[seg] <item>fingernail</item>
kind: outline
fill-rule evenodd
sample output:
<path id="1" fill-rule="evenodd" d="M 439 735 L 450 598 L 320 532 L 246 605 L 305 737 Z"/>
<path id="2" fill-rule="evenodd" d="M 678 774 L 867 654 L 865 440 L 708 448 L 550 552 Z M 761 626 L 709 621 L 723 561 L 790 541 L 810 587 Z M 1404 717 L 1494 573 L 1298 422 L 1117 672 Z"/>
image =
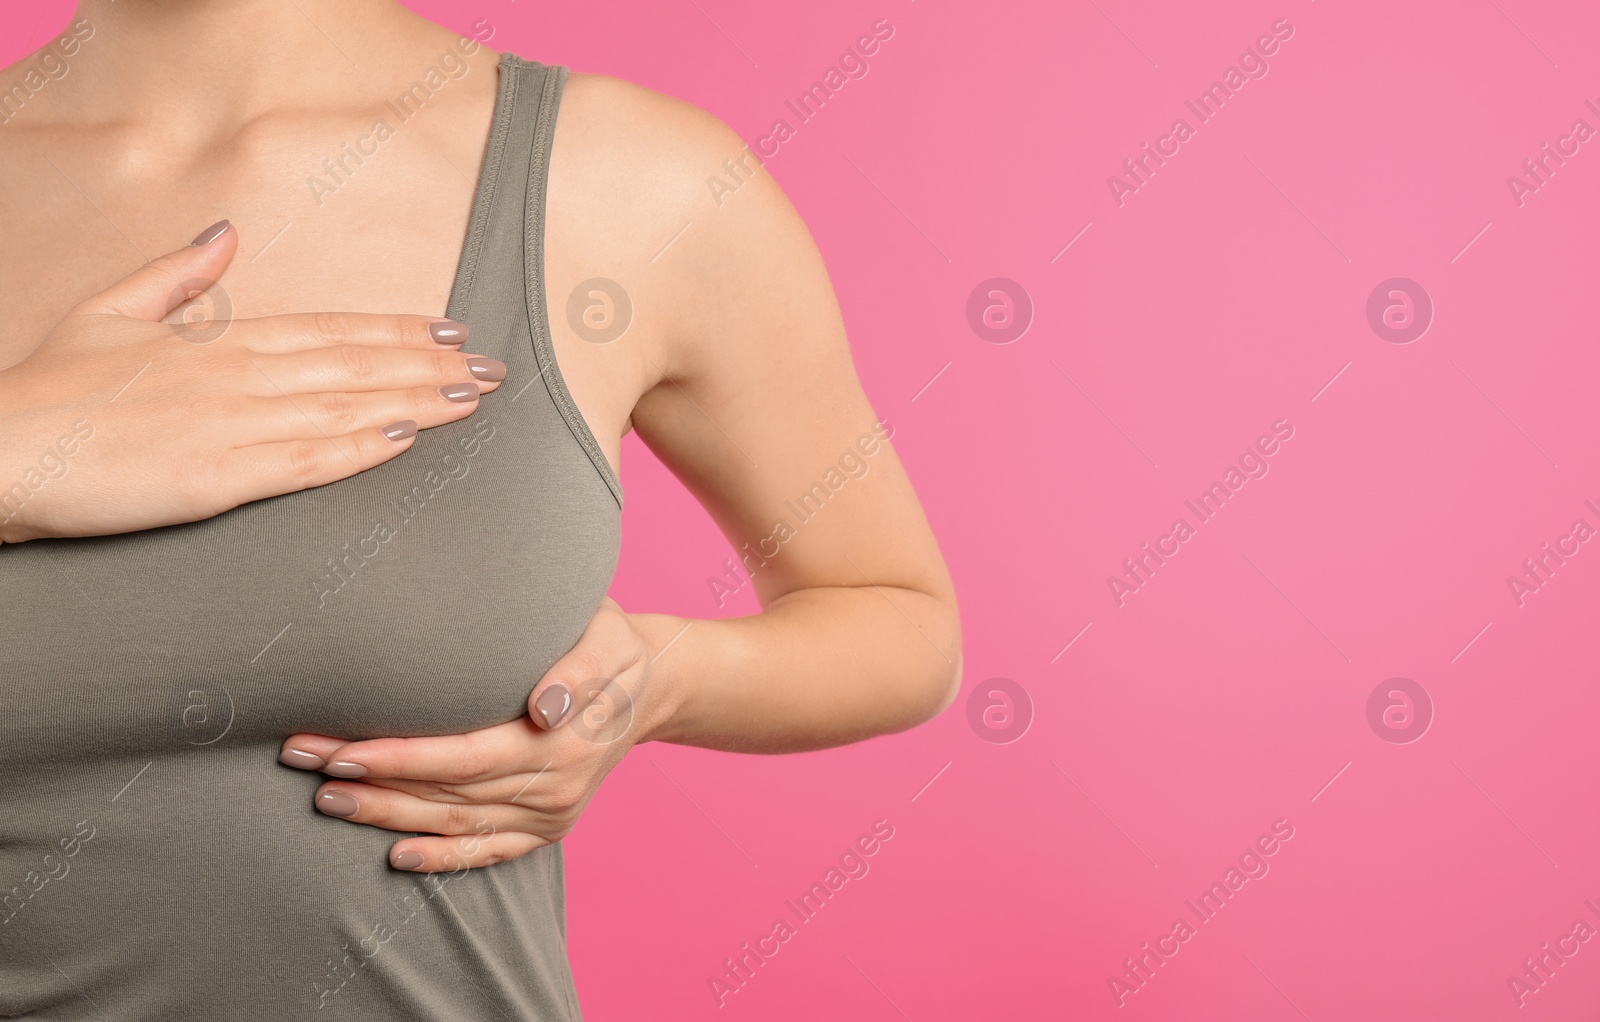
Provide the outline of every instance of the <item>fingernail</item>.
<path id="1" fill-rule="evenodd" d="M 325 764 L 324 759 L 311 753 L 300 750 L 290 749 L 280 753 L 279 761 L 285 765 L 301 769 L 320 770 Z"/>
<path id="2" fill-rule="evenodd" d="M 397 421 L 386 426 L 382 427 L 382 433 L 388 440 L 396 442 L 412 437 L 417 433 L 417 421 L 407 419 Z"/>
<path id="3" fill-rule="evenodd" d="M 463 343 L 468 338 L 468 328 L 465 324 L 449 320 L 432 323 L 428 329 L 431 336 L 436 343 L 443 345 L 455 346 Z"/>
<path id="4" fill-rule="evenodd" d="M 323 768 L 323 772 L 336 777 L 351 779 L 363 777 L 368 774 L 368 768 L 362 765 L 347 761 L 334 761 Z"/>
<path id="5" fill-rule="evenodd" d="M 505 380 L 507 370 L 506 364 L 498 360 L 486 357 L 475 357 L 467 359 L 466 364 L 475 379 L 493 382 Z"/>
<path id="6" fill-rule="evenodd" d="M 205 229 L 191 241 L 191 246 L 201 246 L 211 243 L 229 230 L 231 226 L 230 220 L 223 219 Z"/>
<path id="7" fill-rule="evenodd" d="M 549 729 L 556 727 L 566 716 L 572 704 L 572 694 L 565 684 L 558 682 L 549 687 L 535 700 L 535 708 L 544 728 Z"/>
<path id="8" fill-rule="evenodd" d="M 317 807 L 321 812 L 338 817 L 352 817 L 359 809 L 359 802 L 352 796 L 342 791 L 330 790 L 320 795 L 317 800 Z"/>
<path id="9" fill-rule="evenodd" d="M 474 383 L 451 384 L 437 389 L 440 395 L 446 399 L 455 402 L 468 402 L 476 399 L 481 393 L 480 388 Z"/>
<path id="10" fill-rule="evenodd" d="M 397 869 L 414 870 L 422 866 L 425 860 L 421 854 L 413 851 L 405 850 L 395 854 L 391 862 Z"/>

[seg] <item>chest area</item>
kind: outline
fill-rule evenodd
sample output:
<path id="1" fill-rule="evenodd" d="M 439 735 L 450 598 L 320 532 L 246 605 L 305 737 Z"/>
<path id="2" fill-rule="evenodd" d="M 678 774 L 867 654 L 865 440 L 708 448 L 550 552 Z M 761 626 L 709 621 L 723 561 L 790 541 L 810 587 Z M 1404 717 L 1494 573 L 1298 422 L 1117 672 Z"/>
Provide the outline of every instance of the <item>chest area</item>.
<path id="1" fill-rule="evenodd" d="M 182 752 L 212 742 L 275 742 L 298 730 L 358 738 L 459 733 L 516 718 L 541 674 L 578 639 L 610 583 L 618 548 L 619 512 L 608 488 L 537 381 L 518 397 L 497 391 L 470 419 L 426 431 L 401 458 L 328 486 L 256 502 L 201 522 L 118 536 L 30 543 L 4 548 L 6 583 L 0 594 L 0 766 L 102 754 Z M 533 380 L 532 357 L 512 348 L 503 356 Z"/>

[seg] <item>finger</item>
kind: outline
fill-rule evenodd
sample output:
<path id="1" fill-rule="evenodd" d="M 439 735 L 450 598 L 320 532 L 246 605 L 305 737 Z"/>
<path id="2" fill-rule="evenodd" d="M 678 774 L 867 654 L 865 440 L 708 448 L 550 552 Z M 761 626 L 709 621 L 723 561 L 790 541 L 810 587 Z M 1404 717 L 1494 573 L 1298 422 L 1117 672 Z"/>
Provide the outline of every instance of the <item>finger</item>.
<path id="1" fill-rule="evenodd" d="M 287 766 L 307 770 L 320 770 L 327 765 L 335 751 L 348 743 L 346 739 L 308 733 L 300 733 L 291 736 L 283 742 L 280 749 L 279 762 Z"/>
<path id="2" fill-rule="evenodd" d="M 323 772 L 346 778 L 400 778 L 450 784 L 467 784 L 539 770 L 549 762 L 548 740 L 524 718 L 461 735 L 411 738 L 385 738 L 326 746 L 314 741 L 294 741 L 295 746 L 321 756 L 327 765 Z"/>
<path id="3" fill-rule="evenodd" d="M 468 418 L 479 406 L 476 396 L 465 391 L 472 384 L 463 384 L 461 391 L 429 387 L 415 388 L 390 392 L 305 394 L 249 399 L 243 409 L 250 417 L 252 444 L 258 444 L 337 436 L 406 419 L 415 421 L 421 430 Z M 464 400 L 447 397 L 447 393 L 458 393 Z"/>
<path id="4" fill-rule="evenodd" d="M 436 801 L 398 790 L 344 780 L 324 782 L 314 797 L 314 806 L 319 812 L 352 822 L 392 830 L 452 836 L 485 834 L 506 831 L 522 831 L 548 836 L 557 832 L 562 825 L 551 817 L 532 809 L 505 803 L 484 804 Z"/>
<path id="5" fill-rule="evenodd" d="M 214 284 L 229 264 L 237 249 L 237 232 L 226 219 L 201 232 L 190 245 L 156 258 L 75 307 L 73 313 L 122 315 L 154 322 L 162 319 L 174 309 Z"/>
<path id="6" fill-rule="evenodd" d="M 529 698 L 529 716 L 540 728 L 556 728 L 606 693 L 607 700 L 626 698 L 625 693 L 610 682 L 637 664 L 645 653 L 620 608 L 608 598 L 590 622 L 574 647 L 556 661 L 536 685 Z"/>
<path id="7" fill-rule="evenodd" d="M 517 858 L 552 842 L 542 837 L 524 832 L 504 832 L 463 837 L 422 837 L 406 839 L 391 847 L 389 861 L 395 868 L 424 873 L 454 871 L 465 868 L 476 868 Z"/>
<path id="8" fill-rule="evenodd" d="M 475 381 L 483 391 L 493 390 L 505 377 L 508 368 L 499 360 L 435 346 L 430 350 L 397 349 L 366 345 L 343 345 L 332 348 L 300 351 L 277 356 L 257 356 L 250 358 L 259 394 L 283 393 L 287 394 L 390 391 L 416 387 L 434 388 Z"/>
<path id="9" fill-rule="evenodd" d="M 282 354 L 347 345 L 405 348 L 433 351 L 456 349 L 469 338 L 467 324 L 437 317 L 411 315 L 340 312 L 316 312 L 288 314 L 237 321 L 238 335 L 251 350 L 263 353 Z"/>
<path id="10" fill-rule="evenodd" d="M 417 422 L 404 420 L 339 436 L 302 439 L 260 444 L 231 450 L 223 455 L 216 479 L 228 481 L 207 491 L 212 494 L 223 493 L 233 506 L 323 485 L 358 474 L 400 455 L 415 442 Z"/>

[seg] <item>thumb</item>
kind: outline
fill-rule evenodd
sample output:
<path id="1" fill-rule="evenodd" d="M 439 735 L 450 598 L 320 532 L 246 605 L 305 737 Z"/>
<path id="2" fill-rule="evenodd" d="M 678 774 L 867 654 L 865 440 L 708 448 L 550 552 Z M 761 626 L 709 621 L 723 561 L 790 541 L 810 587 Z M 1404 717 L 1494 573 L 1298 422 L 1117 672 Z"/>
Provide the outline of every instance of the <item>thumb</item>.
<path id="1" fill-rule="evenodd" d="M 74 311 L 86 314 L 115 314 L 154 322 L 162 319 L 175 308 L 212 286 L 226 269 L 237 250 L 237 233 L 226 219 L 204 229 L 189 246 L 158 257 L 79 305 Z"/>
<path id="2" fill-rule="evenodd" d="M 574 647 L 556 661 L 536 684 L 528 700 L 529 715 L 537 726 L 549 730 L 571 719 L 583 725 L 578 729 L 593 741 L 599 741 L 598 732 L 612 733 L 619 724 L 624 730 L 632 712 L 632 695 L 624 685 L 625 678 L 636 685 L 647 661 L 647 650 L 619 606 L 607 598 Z"/>

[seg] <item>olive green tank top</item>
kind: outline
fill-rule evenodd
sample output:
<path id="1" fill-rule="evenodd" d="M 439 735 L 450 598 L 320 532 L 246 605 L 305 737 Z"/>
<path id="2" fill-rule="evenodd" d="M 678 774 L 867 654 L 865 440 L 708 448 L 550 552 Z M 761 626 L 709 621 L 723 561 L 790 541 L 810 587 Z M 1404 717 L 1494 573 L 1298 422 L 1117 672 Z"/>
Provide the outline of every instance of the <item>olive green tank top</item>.
<path id="1" fill-rule="evenodd" d="M 36 541 L 0 549 L 0 1017 L 165 1022 L 177 1020 L 568 1020 L 580 1017 L 565 952 L 563 861 L 559 844 L 478 870 L 426 875 L 392 869 L 386 851 L 403 835 L 322 815 L 311 804 L 324 775 L 279 765 L 280 742 L 295 731 L 358 738 L 457 734 L 522 717 L 534 683 L 578 638 L 609 587 L 618 549 L 622 489 L 565 387 L 552 350 L 543 267 L 544 204 L 551 139 L 567 69 L 505 56 L 473 209 L 446 315 L 469 324 L 472 351 L 504 360 L 509 376 L 469 419 L 422 432 L 409 452 L 334 485 L 255 502 L 201 522 L 111 537 Z"/>

